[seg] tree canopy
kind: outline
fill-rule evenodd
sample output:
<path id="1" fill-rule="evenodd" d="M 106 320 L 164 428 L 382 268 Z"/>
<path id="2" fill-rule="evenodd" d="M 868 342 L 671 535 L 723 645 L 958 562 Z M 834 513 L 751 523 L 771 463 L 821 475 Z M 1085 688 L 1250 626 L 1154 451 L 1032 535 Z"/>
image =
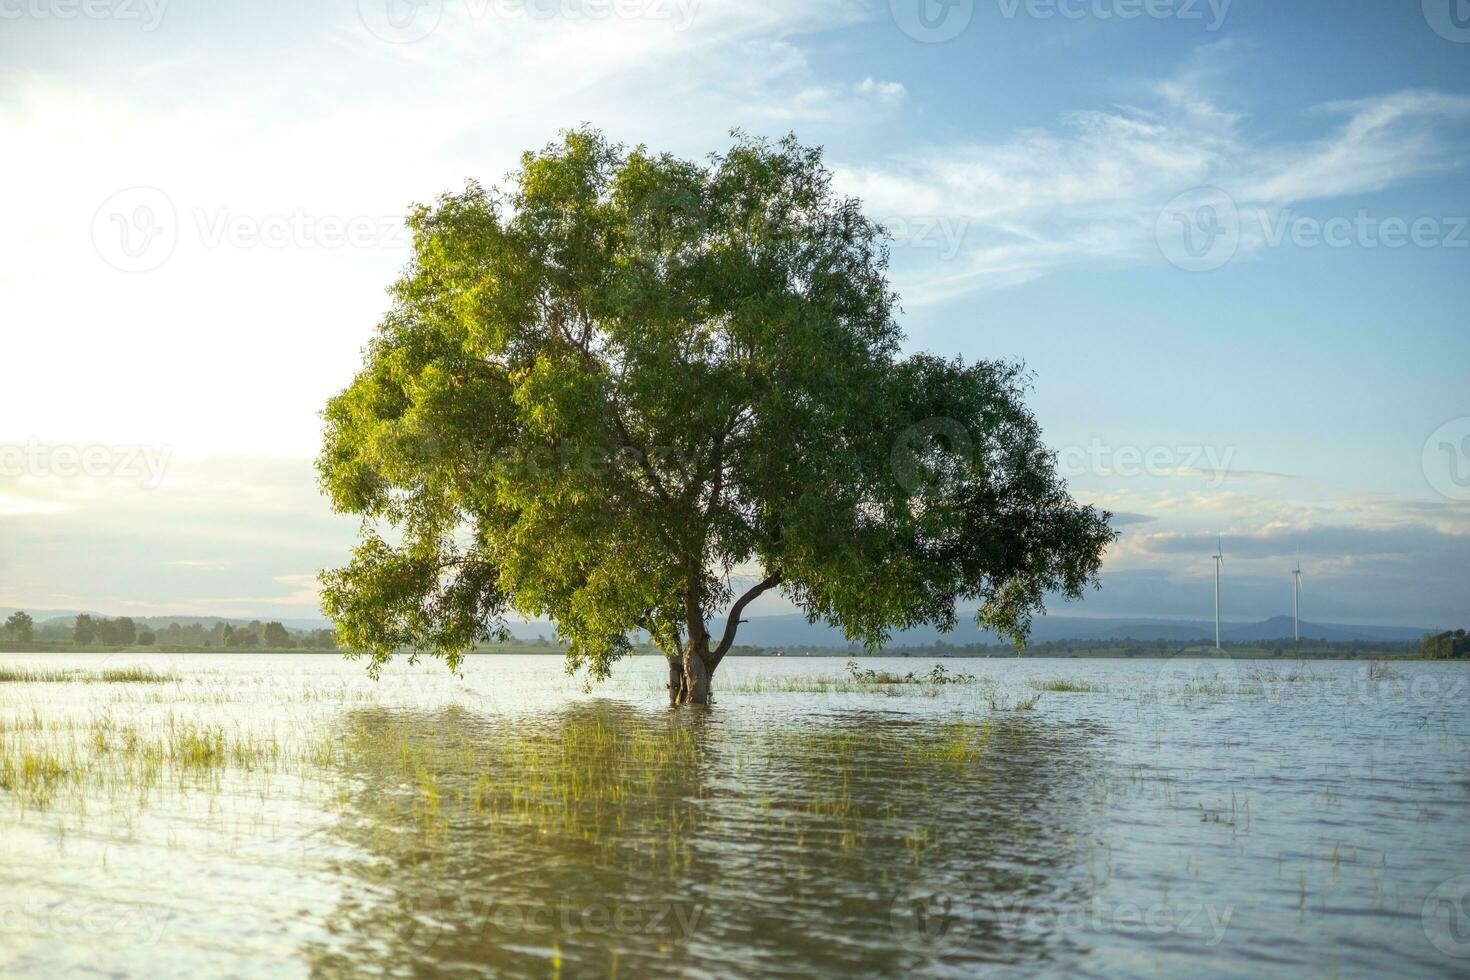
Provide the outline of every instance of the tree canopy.
<path id="1" fill-rule="evenodd" d="M 30 642 L 34 636 L 34 620 L 29 614 L 23 611 L 16 611 L 9 616 L 5 623 L 5 630 L 9 639 L 24 642 Z"/>
<path id="2" fill-rule="evenodd" d="M 414 253 L 352 384 L 328 403 L 319 475 L 337 510 L 364 515 L 361 539 L 347 567 L 322 573 L 324 602 L 346 649 L 370 653 L 374 670 L 400 649 L 458 659 L 473 643 L 503 635 L 507 615 L 549 616 L 569 645 L 569 666 L 602 678 L 641 630 L 669 656 L 671 698 L 706 701 L 709 678 L 733 642 L 745 605 L 771 588 L 852 640 L 879 647 L 893 630 L 928 623 L 951 627 L 961 606 L 978 606 L 978 622 L 1021 641 L 1048 593 L 1081 596 L 1113 535 L 1105 514 L 1071 499 L 1023 399 L 1030 379 L 1018 363 L 902 355 L 884 234 L 853 199 L 836 195 L 818 148 L 741 137 L 705 164 L 620 146 L 587 128 L 524 158 L 502 192 L 472 184 L 410 213 Z M 710 617 L 728 609 L 727 619 L 711 633 Z"/>

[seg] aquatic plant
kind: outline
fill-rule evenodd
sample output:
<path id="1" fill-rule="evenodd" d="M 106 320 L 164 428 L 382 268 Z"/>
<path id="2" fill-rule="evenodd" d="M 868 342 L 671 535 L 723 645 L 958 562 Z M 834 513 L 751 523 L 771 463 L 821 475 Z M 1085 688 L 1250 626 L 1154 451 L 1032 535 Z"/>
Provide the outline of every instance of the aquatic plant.
<path id="1" fill-rule="evenodd" d="M 1044 680 L 1032 680 L 1029 685 L 1038 692 L 1077 693 L 1098 693 L 1106 690 L 1105 686 L 1098 683 L 1078 679 L 1055 678 Z"/>
<path id="2" fill-rule="evenodd" d="M 145 667 L 110 668 L 99 671 L 89 671 L 72 669 L 26 668 L 0 666 L 0 682 L 13 683 L 165 683 L 179 680 L 177 675 L 158 672 Z"/>

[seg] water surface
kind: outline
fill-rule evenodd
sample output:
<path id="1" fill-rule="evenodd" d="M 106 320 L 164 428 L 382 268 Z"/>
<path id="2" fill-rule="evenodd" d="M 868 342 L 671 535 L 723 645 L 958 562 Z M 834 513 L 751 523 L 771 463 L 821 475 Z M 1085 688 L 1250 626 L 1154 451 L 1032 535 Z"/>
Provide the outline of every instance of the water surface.
<path id="1" fill-rule="evenodd" d="M 966 684 L 853 686 L 837 659 L 727 659 L 711 711 L 664 709 L 660 660 L 635 658 L 590 692 L 549 656 L 472 657 L 457 678 L 437 664 L 393 665 L 374 683 L 356 665 L 328 656 L 7 656 L 4 664 L 97 671 L 142 662 L 175 678 L 160 683 L 0 682 L 0 844 L 0 973 L 46 977 L 70 970 L 115 974 L 392 975 L 659 976 L 1124 975 L 1463 976 L 1470 965 L 1470 673 L 1458 664 L 1404 663 L 1373 679 L 1364 663 L 1001 659 L 944 661 Z M 937 661 L 863 657 L 862 667 L 925 675 Z"/>

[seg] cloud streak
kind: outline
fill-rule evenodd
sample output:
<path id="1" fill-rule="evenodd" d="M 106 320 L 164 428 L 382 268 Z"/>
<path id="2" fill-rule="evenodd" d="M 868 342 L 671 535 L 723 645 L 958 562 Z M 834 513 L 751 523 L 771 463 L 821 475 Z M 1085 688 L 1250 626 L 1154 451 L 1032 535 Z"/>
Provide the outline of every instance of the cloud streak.
<path id="1" fill-rule="evenodd" d="M 947 144 L 896 154 L 879 163 L 856 163 L 840 168 L 842 188 L 864 200 L 878 214 L 895 220 L 916 214 L 943 215 L 968 222 L 965 246 L 954 263 L 930 263 L 905 290 L 906 300 L 925 302 L 1027 282 L 1069 265 L 1102 262 L 1133 264 L 1161 261 L 1154 230 L 1162 209 L 1180 194 L 1195 188 L 1220 187 L 1241 211 L 1240 247 L 1247 252 L 1265 243 L 1274 217 L 1286 206 L 1312 200 L 1373 192 L 1459 165 L 1470 114 L 1470 97 L 1424 90 L 1400 91 L 1358 100 L 1329 102 L 1307 110 L 1306 117 L 1328 121 L 1328 133 L 1312 141 L 1276 142 L 1250 135 L 1244 116 L 1218 108 L 1206 90 L 1205 76 L 1194 70 L 1154 87 L 1150 105 L 1073 112 L 1056 129 L 1025 131 L 999 142 Z"/>

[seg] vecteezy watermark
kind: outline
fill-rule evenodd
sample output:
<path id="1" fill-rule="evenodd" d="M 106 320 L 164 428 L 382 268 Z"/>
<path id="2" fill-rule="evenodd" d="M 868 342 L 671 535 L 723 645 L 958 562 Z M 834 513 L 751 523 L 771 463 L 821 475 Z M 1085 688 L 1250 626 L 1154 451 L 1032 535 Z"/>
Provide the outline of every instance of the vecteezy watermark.
<path id="1" fill-rule="evenodd" d="M 1421 912 L 1422 925 L 1426 936 L 1434 947 L 1446 955 L 1457 958 L 1470 958 L 1470 874 L 1447 879 L 1429 893 Z"/>
<path id="2" fill-rule="evenodd" d="M 1234 904 L 1216 905 L 1212 903 L 1151 903 L 1107 902 L 1094 898 L 1084 905 L 1028 907 L 1019 900 L 1001 897 L 987 903 L 997 920 L 1008 933 L 1029 935 L 1142 934 L 1157 936 L 1172 935 L 1199 940 L 1205 947 L 1214 948 L 1223 942 L 1234 911 Z"/>
<path id="3" fill-rule="evenodd" d="M 1016 895 L 977 896 L 976 885 L 957 875 L 935 875 L 914 882 L 897 895 L 890 906 L 890 928 L 902 946 L 915 951 L 942 956 L 955 953 L 967 945 L 979 921 L 993 922 L 1005 935 L 1084 935 L 1128 934 L 1171 935 L 1195 939 L 1211 949 L 1223 942 L 1234 911 L 1233 903 L 1220 906 L 1208 903 L 1152 903 L 1106 902 L 1096 897 L 1084 904 L 1035 905 Z"/>
<path id="4" fill-rule="evenodd" d="M 410 244 L 410 236 L 405 222 L 398 216 L 359 215 L 355 216 L 314 215 L 299 207 L 288 213 L 260 215 L 238 213 L 223 208 L 211 210 L 199 209 L 192 212 L 195 230 L 202 245 L 211 249 L 226 246 L 238 249 L 269 248 L 347 249 L 360 251 L 405 248 Z"/>
<path id="5" fill-rule="evenodd" d="M 1022 17 L 1037 20 L 1115 20 L 1126 21 L 1144 18 L 1158 20 L 1200 21 L 1208 32 L 1219 31 L 1234 0 L 994 0 L 1002 19 L 1012 20 Z M 890 0 L 891 13 L 895 23 L 904 33 L 921 42 L 937 43 L 954 39 L 970 25 L 975 11 L 975 0 Z"/>
<path id="6" fill-rule="evenodd" d="M 973 442 L 967 429 L 956 418 L 934 417 L 907 427 L 898 437 L 890 453 L 890 462 L 896 483 L 909 494 L 917 493 L 939 479 L 942 471 L 951 467 L 968 465 L 974 458 Z"/>
<path id="7" fill-rule="evenodd" d="M 502 21 L 523 20 L 602 21 L 612 19 L 644 19 L 670 22 L 676 32 L 686 30 L 694 20 L 700 0 L 447 0 L 461 8 L 455 12 L 472 21 L 497 20 Z M 412 43 L 426 38 L 438 28 L 446 10 L 446 0 L 358 0 L 359 16 L 365 27 L 377 38 L 395 44 Z"/>
<path id="8" fill-rule="evenodd" d="M 1423 446 L 1421 460 L 1423 472 L 1430 486 L 1444 497 L 1454 500 L 1470 500 L 1470 416 L 1463 416 L 1447 422 L 1431 433 Z"/>
<path id="9" fill-rule="evenodd" d="M 890 10 L 895 23 L 903 33 L 918 41 L 926 43 L 938 43 L 954 39 L 967 28 L 974 15 L 974 0 L 890 0 Z"/>
<path id="10" fill-rule="evenodd" d="M 46 901 L 34 898 L 22 903 L 0 903 L 0 934 L 30 936 L 60 941 L 83 942 L 104 937 L 124 938 L 145 945 L 156 945 L 162 938 L 172 914 L 161 908 L 145 905 L 81 903 L 73 901 Z"/>
<path id="11" fill-rule="evenodd" d="M 1200 445 L 1112 446 L 1095 439 L 1085 446 L 1067 446 L 1057 452 L 1058 470 L 1064 477 L 1089 476 L 1135 478 L 1143 476 L 1167 477 L 1176 476 L 1198 476 L 1206 478 L 1209 489 L 1218 489 L 1227 479 L 1236 451 L 1234 446 L 1217 447 Z"/>
<path id="12" fill-rule="evenodd" d="M 480 923 L 482 935 L 493 932 L 503 936 L 532 935 L 645 935 L 687 939 L 694 935 L 703 913 L 702 906 L 673 902 L 597 902 L 573 901 L 565 897 L 556 902 L 539 903 L 531 902 L 506 903 L 490 902 L 470 907 L 471 919 Z"/>
<path id="13" fill-rule="evenodd" d="M 1340 216 L 1323 219 L 1297 214 L 1289 207 L 1273 213 L 1265 209 L 1256 209 L 1254 216 L 1263 233 L 1264 244 L 1273 248 L 1288 243 L 1301 248 L 1327 247 L 1332 248 L 1470 248 L 1470 217 L 1462 216 L 1442 217 L 1418 216 L 1411 219 L 1398 216 L 1379 217 L 1362 208 L 1351 218 Z"/>
<path id="14" fill-rule="evenodd" d="M 646 227 L 670 240 L 685 243 L 701 241 L 713 231 L 722 230 L 717 212 L 694 190 L 682 187 L 656 189 L 637 203 Z M 878 223 L 889 247 L 896 249 L 935 250 L 941 260 L 951 260 L 959 254 L 973 222 L 971 216 L 939 214 L 896 214 L 882 218 Z M 783 213 L 775 215 L 764 215 L 742 220 L 749 234 L 777 238 L 788 235 L 801 235 L 810 230 L 803 217 L 795 214 Z"/>
<path id="15" fill-rule="evenodd" d="M 883 223 L 891 244 L 895 248 L 907 248 L 935 250 L 939 259 L 946 261 L 951 260 L 959 254 L 971 222 L 969 217 L 931 216 L 911 216 L 891 219 Z"/>
<path id="16" fill-rule="evenodd" d="M 1166 730 L 1161 733 L 1168 737 L 1211 739 L 1213 730 L 1200 727 L 1202 718 L 1208 718 L 1208 724 L 1216 724 L 1225 716 L 1234 711 L 1243 692 L 1251 689 L 1246 673 L 1238 662 L 1227 653 L 1212 648 L 1173 656 L 1161 662 L 1155 670 L 1150 690 L 1145 702 L 1153 719 Z"/>
<path id="17" fill-rule="evenodd" d="M 1470 248 L 1470 216 L 1380 216 L 1361 208 L 1352 216 L 1319 217 L 1300 214 L 1289 207 L 1241 209 L 1226 191 L 1213 186 L 1189 190 L 1172 199 L 1155 218 L 1155 239 L 1162 254 L 1172 264 L 1187 271 L 1199 272 L 1217 270 L 1232 260 L 1244 244 L 1263 247 L 1330 248 L 1335 249 Z"/>
<path id="18" fill-rule="evenodd" d="M 125 272 L 143 272 L 158 268 L 172 255 L 178 243 L 179 231 L 178 215 L 171 198 L 157 187 L 135 186 L 118 192 L 104 201 L 95 213 L 92 224 L 92 241 L 99 255 L 111 266 Z"/>
<path id="19" fill-rule="evenodd" d="M 1002 16 L 1008 20 L 1023 15 L 1031 19 L 1104 20 L 1132 20 L 1142 18 L 1161 20 L 1201 21 L 1206 31 L 1215 32 L 1224 24 L 1233 0 L 995 0 Z"/>
<path id="20" fill-rule="evenodd" d="M 502 901 L 447 894 L 430 893 L 414 896 L 397 895 L 395 902 L 408 908 L 412 914 L 399 916 L 398 940 L 424 951 L 435 948 L 448 932 L 461 940 L 475 936 L 482 942 L 498 944 L 524 937 L 552 937 L 630 935 L 657 937 L 666 940 L 687 939 L 693 936 L 703 915 L 703 906 L 675 902 L 581 901 L 568 896 L 542 901 L 528 900 Z"/>
<path id="21" fill-rule="evenodd" d="M 315 214 L 299 207 L 287 212 L 260 214 L 239 212 L 226 207 L 190 209 L 182 222 L 172 199 L 157 187 L 133 187 L 113 195 L 98 209 L 92 224 L 92 239 L 98 255 L 107 263 L 123 272 L 145 272 L 157 269 L 171 258 L 184 235 L 205 249 L 282 249 L 286 248 L 388 252 L 408 249 L 411 234 L 401 215 L 360 215 Z"/>
<path id="22" fill-rule="evenodd" d="M 1229 194 L 1216 187 L 1203 187 L 1187 191 L 1175 197 L 1160 211 L 1155 222 L 1155 238 L 1160 251 L 1171 264 L 1188 271 L 1202 272 L 1215 270 L 1227 264 L 1235 255 L 1240 243 L 1240 218 L 1238 209 Z"/>
<path id="23" fill-rule="evenodd" d="M 931 875 L 912 883 L 897 895 L 890 906 L 889 919 L 891 930 L 900 944 L 911 950 L 943 955 L 964 948 L 974 930 L 977 918 L 973 884 L 960 875 Z"/>
<path id="24" fill-rule="evenodd" d="M 1440 36 L 1450 41 L 1458 43 L 1470 43 L 1470 3 L 1465 0 L 1422 0 L 1422 12 L 1429 26 Z"/>
<path id="25" fill-rule="evenodd" d="M 359 19 L 370 33 L 381 40 L 396 44 L 412 43 L 427 37 L 436 30 L 443 16 L 444 0 L 358 0 Z"/>
<path id="26" fill-rule="evenodd" d="M 168 446 L 111 445 L 103 444 L 46 444 L 33 440 L 25 444 L 0 444 L 0 477 L 27 477 L 71 480 L 80 478 L 134 482 L 147 489 L 155 489 L 161 484 L 172 456 L 172 448 Z"/>
<path id="27" fill-rule="evenodd" d="M 139 22 L 142 30 L 149 32 L 156 30 L 163 18 L 169 0 L 0 0 L 0 20 L 70 21 L 80 19 L 102 21 Z"/>

